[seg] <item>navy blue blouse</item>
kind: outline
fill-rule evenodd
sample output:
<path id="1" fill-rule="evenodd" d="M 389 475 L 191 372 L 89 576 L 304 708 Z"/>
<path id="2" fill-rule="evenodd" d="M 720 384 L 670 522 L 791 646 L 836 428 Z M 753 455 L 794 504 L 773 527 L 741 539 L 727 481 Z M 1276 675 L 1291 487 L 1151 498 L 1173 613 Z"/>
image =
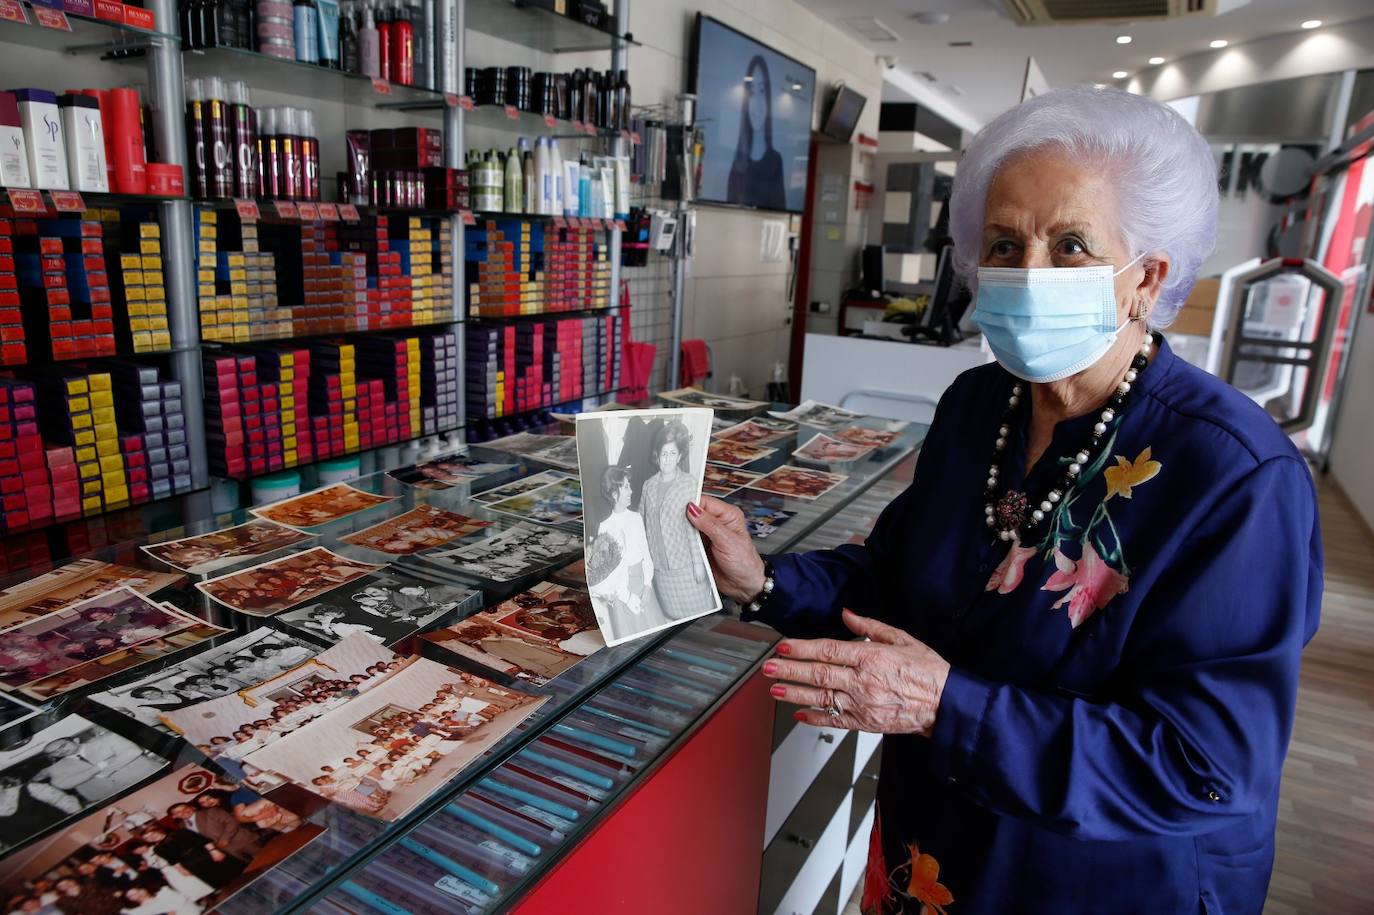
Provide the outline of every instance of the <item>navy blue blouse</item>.
<path id="1" fill-rule="evenodd" d="M 1313 484 L 1303 459 L 1270 417 L 1235 389 L 1179 359 L 1161 343 L 1095 466 L 1089 466 L 1033 544 L 1010 548 L 985 526 L 982 493 L 1013 377 L 994 364 L 963 373 L 940 401 L 910 488 L 888 506 L 865 544 L 775 558 L 776 589 L 760 618 L 793 637 L 847 637 L 838 615 L 844 606 L 900 627 L 926 643 L 952 665 L 931 738 L 896 734 L 886 737 L 865 911 L 917 913 L 929 902 L 951 915 L 1023 912 L 1260 912 L 1271 872 L 1281 767 L 1292 727 L 1301 650 L 1317 628 L 1322 584 L 1322 553 Z M 1007 483 L 1039 503 L 1061 469 L 1056 460 L 1086 443 L 1095 414 L 1059 424 L 1047 452 L 1024 480 L 1025 429 L 1014 432 L 1008 444 Z"/>

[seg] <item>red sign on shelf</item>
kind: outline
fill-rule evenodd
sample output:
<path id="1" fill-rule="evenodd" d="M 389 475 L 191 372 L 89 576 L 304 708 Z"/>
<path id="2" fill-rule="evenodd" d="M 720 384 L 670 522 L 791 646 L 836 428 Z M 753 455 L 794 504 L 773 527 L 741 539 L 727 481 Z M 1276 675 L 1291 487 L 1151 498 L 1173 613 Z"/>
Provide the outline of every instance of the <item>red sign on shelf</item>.
<path id="1" fill-rule="evenodd" d="M 239 198 L 234 201 L 236 210 L 239 217 L 244 220 L 256 220 L 260 218 L 260 211 L 257 203 L 255 200 Z"/>
<path id="2" fill-rule="evenodd" d="M 339 220 L 339 209 L 337 205 L 332 203 L 320 203 L 318 206 L 319 217 L 325 221 L 336 222 Z"/>
<path id="3" fill-rule="evenodd" d="M 458 98 L 458 106 L 466 111 L 472 111 L 475 107 L 474 101 L 468 96 L 465 95 Z"/>
<path id="4" fill-rule="evenodd" d="M 72 30 L 66 15 L 63 11 L 42 7 L 35 7 L 33 11 L 36 23 L 42 26 L 57 30 L 68 31 Z"/>
<path id="5" fill-rule="evenodd" d="M 626 225 L 625 220 L 617 219 L 614 224 L 616 229 L 622 232 L 626 231 Z"/>
<path id="6" fill-rule="evenodd" d="M 466 226 L 476 226 L 476 221 L 475 214 L 470 210 L 464 209 L 459 211 L 462 222 Z"/>
<path id="7" fill-rule="evenodd" d="M 86 208 L 80 192 L 52 190 L 50 194 L 54 208 L 60 212 L 83 212 Z"/>
<path id="8" fill-rule="evenodd" d="M 553 128 L 556 123 L 555 117 L 551 114 L 545 114 L 543 117 L 543 122 L 546 128 Z"/>
<path id="9" fill-rule="evenodd" d="M 631 134 L 627 129 L 622 129 L 619 134 L 622 139 L 628 142 L 633 142 Z"/>
<path id="10" fill-rule="evenodd" d="M 357 222 L 360 218 L 359 212 L 356 205 L 348 204 L 341 204 L 338 208 L 339 216 L 343 221 L 352 222 Z"/>
<path id="11" fill-rule="evenodd" d="M 567 220 L 561 216 L 556 216 L 553 220 L 554 228 L 567 228 Z"/>
<path id="12" fill-rule="evenodd" d="M 392 91 L 391 83 L 386 80 L 374 77 L 371 81 L 374 92 L 383 95 L 390 95 Z"/>
<path id="13" fill-rule="evenodd" d="M 630 135 L 631 142 L 637 145 L 641 144 L 641 136 L 638 131 L 633 131 Z"/>
<path id="14" fill-rule="evenodd" d="M 274 206 L 277 216 L 284 219 L 293 219 L 298 218 L 298 211 L 295 203 L 288 201 L 276 201 Z"/>
<path id="15" fill-rule="evenodd" d="M 43 200 L 41 192 L 34 190 L 27 190 L 11 189 L 8 193 L 10 204 L 17 213 L 42 215 L 47 213 L 47 207 Z"/>
<path id="16" fill-rule="evenodd" d="M 319 219 L 319 212 L 316 204 L 303 202 L 296 205 L 299 218 L 303 221 L 314 221 Z"/>
<path id="17" fill-rule="evenodd" d="M 28 18 L 23 6 L 18 0 L 0 0 L 0 19 L 27 24 Z"/>
<path id="18" fill-rule="evenodd" d="M 574 120 L 571 122 L 574 133 L 580 133 L 584 132 L 584 128 L 585 126 L 583 122 L 579 120 Z"/>
<path id="19" fill-rule="evenodd" d="M 511 120 L 518 120 L 520 116 L 520 111 L 515 105 L 504 105 L 504 111 L 507 118 Z"/>
<path id="20" fill-rule="evenodd" d="M 460 105 L 461 101 L 460 97 L 454 93 L 444 93 L 445 104 L 449 107 L 457 107 Z"/>

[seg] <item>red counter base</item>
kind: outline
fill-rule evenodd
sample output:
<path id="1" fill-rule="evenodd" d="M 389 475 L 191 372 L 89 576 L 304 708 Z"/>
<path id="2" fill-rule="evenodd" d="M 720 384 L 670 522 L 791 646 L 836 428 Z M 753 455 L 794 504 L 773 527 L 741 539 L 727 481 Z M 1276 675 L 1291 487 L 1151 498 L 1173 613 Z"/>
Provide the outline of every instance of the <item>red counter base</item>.
<path id="1" fill-rule="evenodd" d="M 756 912 L 759 892 L 762 842 L 768 785 L 773 706 L 766 681 L 758 673 L 749 679 L 695 734 L 512 909 L 519 915 L 610 915 L 614 913 L 669 915 L 743 915 Z"/>

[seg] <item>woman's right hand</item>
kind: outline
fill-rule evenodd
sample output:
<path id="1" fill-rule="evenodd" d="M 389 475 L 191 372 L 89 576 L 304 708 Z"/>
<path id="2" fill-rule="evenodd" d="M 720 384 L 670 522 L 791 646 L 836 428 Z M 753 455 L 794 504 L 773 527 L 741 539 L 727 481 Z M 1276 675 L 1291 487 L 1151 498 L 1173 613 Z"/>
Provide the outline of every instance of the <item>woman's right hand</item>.
<path id="1" fill-rule="evenodd" d="M 687 504 L 687 514 L 690 522 L 706 537 L 709 555 L 718 588 L 722 593 L 741 604 L 747 603 L 759 595 L 763 588 L 765 577 L 764 564 L 748 531 L 744 516 L 740 509 L 712 497 L 703 496 L 699 507 L 691 503 Z"/>

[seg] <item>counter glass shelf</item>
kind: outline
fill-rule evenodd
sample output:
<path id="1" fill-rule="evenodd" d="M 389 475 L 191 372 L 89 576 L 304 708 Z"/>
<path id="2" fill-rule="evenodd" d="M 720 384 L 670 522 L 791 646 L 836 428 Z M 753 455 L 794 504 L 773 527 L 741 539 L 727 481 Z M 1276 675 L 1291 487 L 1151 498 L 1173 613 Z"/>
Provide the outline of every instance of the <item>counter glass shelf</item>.
<path id="1" fill-rule="evenodd" d="M 21 45 L 69 54 L 116 54 L 143 50 L 156 45 L 179 43 L 178 35 L 140 28 L 113 21 L 23 3 L 22 8 L 28 24 L 7 18 L 0 18 L 0 43 Z M 40 22 L 57 13 L 64 17 L 69 29 L 49 27 Z"/>
<path id="2" fill-rule="evenodd" d="M 409 635 L 389 646 L 400 656 L 417 654 L 491 677 L 505 688 L 545 697 L 545 703 L 519 726 L 485 747 L 484 753 L 395 821 L 388 822 L 321 800 L 307 819 L 326 831 L 217 908 L 228 915 L 307 911 L 364 913 L 497 911 L 526 891 L 664 760 L 755 670 L 776 640 L 776 633 L 724 612 L 614 647 L 603 648 L 541 687 L 482 671 L 430 643 Z M 472 457 L 507 465 L 490 476 L 444 489 L 412 488 L 386 472 L 363 477 L 350 485 L 392 500 L 310 531 L 318 539 L 214 570 L 212 577 L 309 547 L 323 546 L 352 559 L 380 563 L 396 558 L 348 543 L 342 537 L 426 503 L 493 524 L 458 543 L 494 536 L 520 520 L 494 511 L 474 497 L 482 492 L 547 468 L 537 463 L 473 445 Z M 41 701 L 39 716 L 0 731 L 7 741 L 76 713 L 165 757 L 173 765 L 213 765 L 191 744 L 94 703 L 88 694 L 143 677 L 194 652 L 187 651 Z M 849 481 L 798 511 L 764 546 L 774 552 L 795 544 L 912 453 L 925 429 L 912 424 L 893 446 L 850 469 Z M 461 584 L 481 591 L 481 604 L 489 608 L 544 580 L 577 583 L 581 549 L 575 547 L 544 569 L 506 583 L 470 578 L 454 567 L 436 572 L 437 561 L 395 560 L 391 570 L 423 584 Z M 231 631 L 201 646 L 214 646 L 263 625 L 281 628 L 281 621 L 244 615 L 212 602 L 193 586 L 207 576 L 188 575 L 150 595 Z M 138 546 L 231 527 L 252 517 L 241 509 L 91 550 L 88 557 L 156 571 L 169 571 Z M 478 609 L 471 601 L 423 624 L 424 631 L 448 626 Z M 11 575 L 0 588 L 32 579 L 42 568 Z M 293 630 L 292 634 L 326 648 L 329 641 Z"/>
<path id="3" fill-rule="evenodd" d="M 605 30 L 593 27 L 570 17 L 558 15 L 551 10 L 513 0 L 466 0 L 466 28 L 472 31 L 490 35 L 546 53 L 605 51 L 613 49 L 617 36 Z M 618 39 L 628 45 L 638 45 L 630 35 Z"/>

